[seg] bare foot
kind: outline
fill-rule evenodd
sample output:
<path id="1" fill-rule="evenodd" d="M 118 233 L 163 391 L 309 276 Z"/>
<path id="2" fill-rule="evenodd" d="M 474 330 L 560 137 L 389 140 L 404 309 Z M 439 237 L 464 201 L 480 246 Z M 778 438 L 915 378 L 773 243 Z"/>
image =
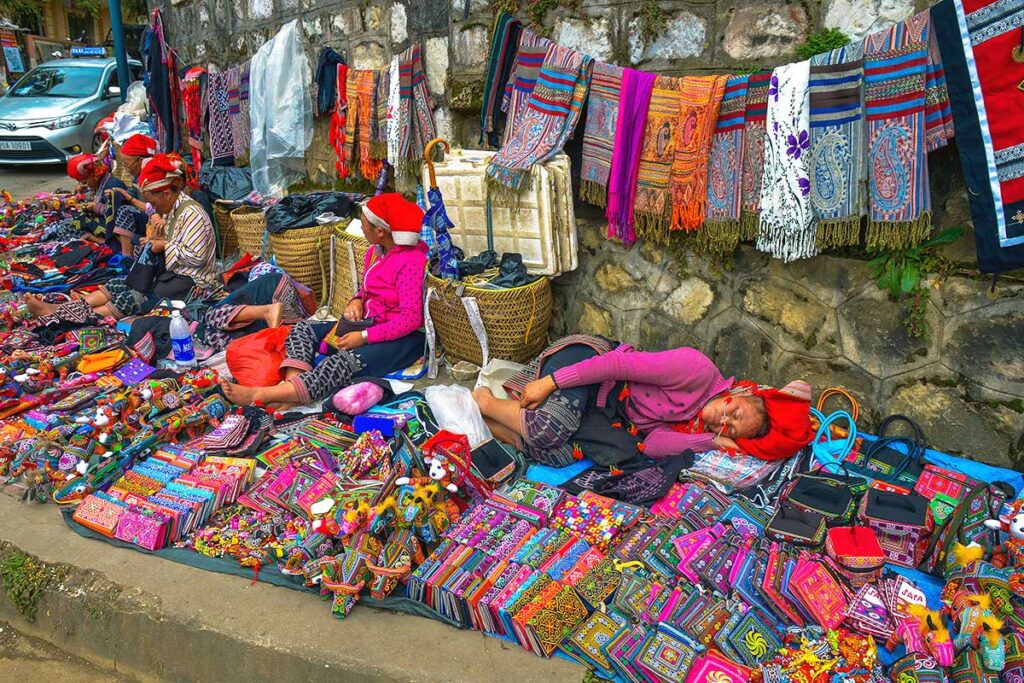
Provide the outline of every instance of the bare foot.
<path id="1" fill-rule="evenodd" d="M 487 407 L 489 404 L 496 399 L 490 387 L 483 386 L 473 391 L 472 395 L 481 411 L 485 416 L 487 413 Z"/>
<path id="2" fill-rule="evenodd" d="M 270 328 L 279 328 L 282 324 L 284 312 L 284 304 L 279 302 L 271 304 L 266 307 L 267 311 L 264 318 L 265 321 Z"/>
<path id="3" fill-rule="evenodd" d="M 27 309 L 36 317 L 51 314 L 56 310 L 57 305 L 44 302 L 40 296 L 33 294 L 26 294 L 24 299 Z"/>
<path id="4" fill-rule="evenodd" d="M 258 387 L 248 387 L 225 381 L 221 381 L 220 385 L 227 399 L 236 405 L 245 406 L 251 405 L 255 399 L 258 391 Z"/>
<path id="5" fill-rule="evenodd" d="M 267 405 L 267 408 L 276 412 L 286 412 L 295 408 L 301 405 L 301 404 L 293 402 L 276 402 Z"/>

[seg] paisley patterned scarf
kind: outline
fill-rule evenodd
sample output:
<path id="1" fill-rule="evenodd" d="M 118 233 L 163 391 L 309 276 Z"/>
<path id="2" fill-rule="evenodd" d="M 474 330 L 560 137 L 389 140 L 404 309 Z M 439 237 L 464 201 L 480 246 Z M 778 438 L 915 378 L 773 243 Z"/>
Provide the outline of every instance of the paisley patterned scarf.
<path id="1" fill-rule="evenodd" d="M 506 112 L 507 120 L 503 142 L 507 140 L 516 126 L 518 117 L 525 109 L 528 101 L 536 85 L 538 77 L 548 51 L 552 44 L 548 39 L 539 36 L 529 29 L 523 29 L 521 35 L 514 68 L 503 95 L 502 108 Z"/>
<path id="2" fill-rule="evenodd" d="M 807 163 L 809 144 L 809 120 L 808 87 L 810 61 L 803 61 L 774 69 L 770 82 L 764 152 L 764 169 L 762 181 L 760 223 L 757 248 L 787 262 L 817 254 L 816 236 L 809 196 L 810 192 Z"/>
<path id="3" fill-rule="evenodd" d="M 594 66 L 588 105 L 588 110 L 583 141 L 580 189 L 580 199 L 603 209 L 607 203 L 607 193 L 618 114 L 619 98 L 622 85 L 623 68 L 598 62 Z"/>
<path id="4" fill-rule="evenodd" d="M 869 173 L 869 216 L 866 242 L 869 250 L 908 248 L 916 245 L 929 235 L 931 228 L 930 200 L 925 142 L 926 77 L 928 61 L 929 13 L 926 11 L 865 39 L 864 88 L 865 117 L 867 122 Z"/>
<path id="5" fill-rule="evenodd" d="M 811 204 L 818 224 L 817 243 L 819 248 L 850 246 L 859 244 L 861 212 L 865 206 L 861 189 L 866 178 L 864 160 L 864 124 L 861 112 L 863 69 L 863 43 L 858 41 L 845 47 L 815 56 L 811 61 L 809 84 L 810 118 L 810 147 L 808 164 L 811 184 Z"/>
<path id="6" fill-rule="evenodd" d="M 619 101 L 614 147 L 609 178 L 607 207 L 605 214 L 608 221 L 607 238 L 618 240 L 628 247 L 636 241 L 634 222 L 634 202 L 647 113 L 656 75 L 625 68 L 623 73 L 622 86 Z"/>
<path id="7" fill-rule="evenodd" d="M 686 77 L 681 80 L 678 137 L 671 174 L 672 213 L 670 229 L 695 231 L 703 224 L 706 212 L 707 190 L 707 170 L 712 137 L 725 87 L 727 76 Z"/>
<path id="8" fill-rule="evenodd" d="M 491 41 L 491 49 L 481 108 L 481 130 L 480 145 L 486 143 L 494 147 L 498 146 L 498 132 L 502 116 L 501 106 L 505 90 L 516 61 L 517 48 L 523 23 L 506 12 L 501 12 L 496 19 Z"/>
<path id="9" fill-rule="evenodd" d="M 655 242 L 668 243 L 668 228 L 672 215 L 672 196 L 670 190 L 671 174 L 677 141 L 681 92 L 679 78 L 659 76 L 655 80 L 649 105 L 638 170 L 634 209 L 635 229 L 637 236 Z"/>
<path id="10" fill-rule="evenodd" d="M 702 251 L 719 254 L 730 254 L 736 247 L 739 241 L 740 202 L 741 196 L 740 178 L 743 149 L 743 136 L 749 76 L 734 76 L 727 80 L 712 140 L 708 171 L 707 192 L 707 215 L 703 229 L 697 232 L 698 246 Z"/>
<path id="11" fill-rule="evenodd" d="M 770 80 L 773 73 L 770 69 L 750 75 L 748 82 L 748 94 L 745 113 L 744 142 L 741 183 L 741 212 L 740 227 L 741 239 L 748 241 L 756 239 L 758 234 L 762 175 L 764 167 L 764 142 Z"/>

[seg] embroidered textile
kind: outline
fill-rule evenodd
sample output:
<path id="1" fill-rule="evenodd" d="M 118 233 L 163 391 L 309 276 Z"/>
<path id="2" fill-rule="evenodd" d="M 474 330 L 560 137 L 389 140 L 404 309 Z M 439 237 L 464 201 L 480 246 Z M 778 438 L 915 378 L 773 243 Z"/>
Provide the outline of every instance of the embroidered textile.
<path id="1" fill-rule="evenodd" d="M 607 236 L 629 246 L 636 241 L 634 222 L 634 203 L 647 114 L 656 75 L 627 68 L 623 73 L 616 125 L 615 139 L 609 177 L 606 216 L 608 223 Z"/>
<path id="2" fill-rule="evenodd" d="M 929 30 L 928 53 L 928 62 L 926 74 L 926 99 L 925 122 L 926 152 L 932 152 L 945 146 L 954 136 L 954 128 L 945 73 L 934 29 Z"/>
<path id="3" fill-rule="evenodd" d="M 339 178 L 346 178 L 349 174 L 348 162 L 350 151 L 348 147 L 351 143 L 347 130 L 347 111 L 348 107 L 347 88 L 351 82 L 349 68 L 343 64 L 338 64 L 337 71 L 336 103 L 331 118 L 329 134 L 329 142 L 337 155 L 336 170 Z"/>
<path id="4" fill-rule="evenodd" d="M 486 139 L 487 145 L 498 147 L 498 132 L 503 117 L 501 108 L 505 90 L 510 78 L 512 69 L 516 62 L 520 34 L 522 30 L 522 22 L 505 12 L 501 12 L 496 19 L 491 41 L 491 49 L 481 108 L 481 131 L 480 144 L 484 144 Z"/>
<path id="5" fill-rule="evenodd" d="M 597 61 L 594 67 L 591 84 L 583 142 L 580 188 L 580 199 L 596 206 L 604 208 L 607 202 L 608 181 L 611 167 L 623 74 L 623 68 Z"/>
<path id="6" fill-rule="evenodd" d="M 228 90 L 229 90 L 229 81 L 227 72 L 209 73 L 208 102 L 208 114 L 211 158 L 215 161 L 229 159 L 233 160 L 235 144 L 231 120 Z"/>
<path id="7" fill-rule="evenodd" d="M 399 169 L 407 175 L 413 175 L 418 168 L 426 146 L 436 135 L 436 128 L 431 112 L 430 95 L 427 88 L 420 45 L 415 43 L 399 56 L 400 104 L 398 120 L 399 132 L 398 153 Z"/>
<path id="8" fill-rule="evenodd" d="M 670 183 L 678 132 L 680 104 L 680 79 L 660 76 L 655 79 L 648 110 L 638 169 L 636 194 L 634 205 L 634 219 L 638 236 L 654 241 L 667 242 L 668 228 L 672 215 L 672 202 Z"/>
<path id="9" fill-rule="evenodd" d="M 525 188 L 534 165 L 543 163 L 559 152 L 574 130 L 582 110 L 588 88 L 592 59 L 580 53 L 553 44 L 548 52 L 524 111 L 510 120 L 512 132 L 501 149 L 492 157 L 487 169 L 488 183 L 501 194 L 508 196 L 517 194 Z"/>
<path id="10" fill-rule="evenodd" d="M 704 223 L 707 201 L 707 170 L 713 134 L 727 78 L 723 76 L 686 77 L 681 80 L 678 137 L 672 168 L 672 205 L 671 230 L 697 230 Z"/>
<path id="11" fill-rule="evenodd" d="M 251 135 L 250 110 L 250 95 L 249 91 L 250 75 L 250 62 L 248 61 L 239 67 L 239 112 L 240 148 L 242 152 L 240 156 L 248 154 L 250 145 Z"/>
<path id="12" fill-rule="evenodd" d="M 374 71 L 373 109 L 371 115 L 371 152 L 375 160 L 387 160 L 387 136 L 388 102 L 390 87 L 390 73 L 386 71 Z"/>
<path id="13" fill-rule="evenodd" d="M 845 47 L 815 56 L 811 61 L 809 82 L 810 124 L 810 143 L 808 167 L 811 186 L 810 198 L 814 217 L 817 222 L 817 246 L 821 248 L 857 245 L 860 238 L 860 219 L 864 203 L 861 190 L 866 179 L 863 122 L 861 107 L 863 71 L 863 42 L 856 41 Z"/>
<path id="14" fill-rule="evenodd" d="M 347 112 L 344 145 L 346 162 L 353 166 L 357 165 L 362 176 L 368 180 L 375 182 L 384 164 L 373 154 L 373 120 L 376 114 L 375 91 L 375 72 L 370 70 L 357 70 L 349 69 L 346 85 L 347 96 L 350 100 L 354 99 Z"/>
<path id="15" fill-rule="evenodd" d="M 735 76 L 727 79 L 711 145 L 711 152 L 708 165 L 707 192 L 707 213 L 704 228 L 697 233 L 700 249 L 714 253 L 731 253 L 739 242 L 739 233 L 743 137 L 749 76 Z"/>
<path id="16" fill-rule="evenodd" d="M 522 29 L 514 68 L 502 98 L 502 110 L 506 112 L 507 120 L 502 143 L 507 141 L 516 127 L 519 115 L 524 111 L 534 89 L 551 42 L 547 39 L 539 36 L 529 29 Z"/>
<path id="17" fill-rule="evenodd" d="M 940 49 L 950 96 L 959 152 L 970 204 L 980 269 L 987 273 L 999 273 L 1024 267 L 1024 134 L 1020 114 L 1024 98 L 1024 64 L 1013 60 L 1013 50 L 1020 45 L 1020 28 L 1024 23 L 1024 6 L 1012 0 L 944 0 L 932 8 L 933 26 Z"/>
<path id="18" fill-rule="evenodd" d="M 397 167 L 399 155 L 399 138 L 401 134 L 399 130 L 398 120 L 400 105 L 399 58 L 393 57 L 390 67 L 386 123 L 387 145 L 387 161 L 393 167 Z"/>
<path id="19" fill-rule="evenodd" d="M 748 94 L 745 112 L 744 135 L 744 148 L 742 161 L 741 192 L 741 240 L 754 240 L 758 236 L 761 187 L 764 165 L 764 141 L 769 88 L 772 71 L 766 70 L 750 75 L 748 82 Z"/>
<path id="20" fill-rule="evenodd" d="M 760 223 L 757 248 L 787 262 L 817 254 L 816 238 L 810 201 L 810 185 L 807 160 L 810 143 L 808 128 L 809 113 L 808 96 L 809 60 L 780 67 L 773 72 L 770 82 L 764 152 L 764 170 L 762 179 Z"/>
<path id="21" fill-rule="evenodd" d="M 931 227 L 930 202 L 925 144 L 925 89 L 928 58 L 928 12 L 923 12 L 886 30 L 869 36 L 865 41 L 864 84 L 865 119 L 867 123 L 869 174 L 869 216 L 866 242 L 869 249 L 912 247 L 928 236 Z"/>

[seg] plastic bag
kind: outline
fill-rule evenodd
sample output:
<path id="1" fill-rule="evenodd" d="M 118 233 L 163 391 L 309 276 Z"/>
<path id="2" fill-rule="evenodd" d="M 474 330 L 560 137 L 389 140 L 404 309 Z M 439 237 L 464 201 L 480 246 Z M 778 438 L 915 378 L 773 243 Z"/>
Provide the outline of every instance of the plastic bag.
<path id="1" fill-rule="evenodd" d="M 250 160 L 254 189 L 266 196 L 283 197 L 288 186 L 305 177 L 305 151 L 312 141 L 313 125 L 311 86 L 311 69 L 303 47 L 298 20 L 294 20 L 281 28 L 274 38 L 261 47 L 250 63 L 250 117 L 251 131 Z"/>
<path id="2" fill-rule="evenodd" d="M 469 439 L 471 448 L 475 449 L 493 438 L 468 388 L 457 385 L 443 385 L 426 387 L 424 395 L 439 426 L 443 429 L 455 433 L 464 435 Z"/>
<path id="3" fill-rule="evenodd" d="M 501 359 L 493 359 L 480 371 L 475 388 L 488 387 L 498 399 L 508 399 L 508 395 L 503 386 L 506 381 L 525 368 L 525 365 Z"/>
<path id="4" fill-rule="evenodd" d="M 148 116 L 148 99 L 145 84 L 141 81 L 135 81 L 128 86 L 125 102 L 118 107 L 117 112 L 133 116 L 141 120 L 145 120 Z"/>
<path id="5" fill-rule="evenodd" d="M 229 343 L 226 352 L 226 361 L 231 374 L 238 383 L 244 386 L 272 386 L 281 382 L 280 364 L 284 359 L 284 342 L 291 328 L 289 325 L 276 328 L 269 328 L 234 340 Z"/>

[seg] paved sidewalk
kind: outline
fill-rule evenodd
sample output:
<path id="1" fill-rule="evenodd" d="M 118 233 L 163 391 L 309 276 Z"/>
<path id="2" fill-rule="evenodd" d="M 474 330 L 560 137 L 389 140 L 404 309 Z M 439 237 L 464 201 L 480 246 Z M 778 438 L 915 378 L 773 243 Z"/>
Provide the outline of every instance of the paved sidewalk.
<path id="1" fill-rule="evenodd" d="M 545 660 L 505 642 L 471 631 L 461 631 L 428 619 L 358 606 L 347 620 L 333 619 L 328 604 L 314 595 L 193 568 L 79 536 L 65 526 L 54 504 L 21 503 L 14 488 L 0 495 L 0 557 L 16 547 L 49 563 L 67 564 L 67 574 L 58 587 L 46 590 L 33 623 L 24 619 L 4 594 L 0 596 L 0 617 L 26 635 L 48 641 L 61 650 L 108 669 L 112 668 L 141 680 L 250 681 L 459 681 L 510 680 L 521 683 L 582 680 L 584 668 L 563 660 Z"/>
<path id="2" fill-rule="evenodd" d="M 17 631 L 6 622 L 0 620 L 0 668 L 6 681 L 60 681 L 60 683 L 132 683 L 133 679 L 115 671 L 99 668 L 84 660 L 61 651 L 49 643 L 38 639 L 29 637 Z"/>
<path id="3" fill-rule="evenodd" d="M 71 190 L 78 184 L 67 176 L 65 166 L 60 164 L 41 166 L 24 166 L 20 167 L 0 166 L 0 190 L 8 190 L 15 200 L 21 200 L 42 192 L 51 192 L 57 189 L 64 189 Z"/>

